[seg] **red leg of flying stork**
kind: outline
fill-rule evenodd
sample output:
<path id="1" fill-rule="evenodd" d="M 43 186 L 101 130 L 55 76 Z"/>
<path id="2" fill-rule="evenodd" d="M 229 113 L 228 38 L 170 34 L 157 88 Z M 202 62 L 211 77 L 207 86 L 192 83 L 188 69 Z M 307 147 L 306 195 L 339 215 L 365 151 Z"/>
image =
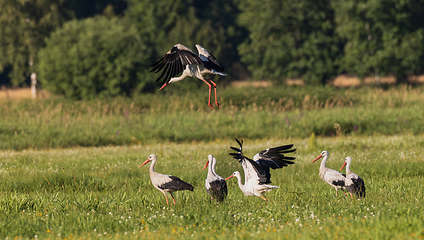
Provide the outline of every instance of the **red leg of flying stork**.
<path id="1" fill-rule="evenodd" d="M 220 107 L 222 106 L 218 103 L 217 98 L 216 87 L 216 83 L 214 82 L 210 79 L 208 80 L 213 84 L 214 88 L 215 100 L 215 104 L 219 107 Z"/>
<path id="2" fill-rule="evenodd" d="M 212 85 L 205 80 L 203 79 L 200 80 L 204 81 L 209 87 L 209 93 L 208 104 L 211 109 L 213 109 L 213 108 L 210 102 L 211 102 L 211 89 Z"/>

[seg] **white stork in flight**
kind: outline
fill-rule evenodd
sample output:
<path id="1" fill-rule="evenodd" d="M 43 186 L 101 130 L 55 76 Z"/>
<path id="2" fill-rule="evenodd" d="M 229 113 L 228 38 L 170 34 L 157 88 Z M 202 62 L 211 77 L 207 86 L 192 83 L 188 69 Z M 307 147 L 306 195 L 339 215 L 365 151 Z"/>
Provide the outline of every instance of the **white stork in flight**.
<path id="1" fill-rule="evenodd" d="M 202 170 L 208 167 L 208 173 L 207 177 L 205 181 L 205 186 L 208 193 L 211 197 L 211 199 L 216 199 L 216 201 L 220 202 L 224 201 L 228 194 L 226 181 L 220 176 L 215 172 L 216 160 L 216 158 L 211 155 L 208 155 L 208 160 L 205 166 Z"/>
<path id="2" fill-rule="evenodd" d="M 345 187 L 346 175 L 342 174 L 342 173 L 332 169 L 326 167 L 326 162 L 329 156 L 329 154 L 327 151 L 323 151 L 316 159 L 311 162 L 313 163 L 318 160 L 318 159 L 323 158 L 323 159 L 320 166 L 319 173 L 321 179 L 328 183 L 328 184 L 336 189 L 336 195 L 338 195 L 338 190 L 341 189 L 344 191 Z"/>
<path id="3" fill-rule="evenodd" d="M 282 168 L 294 163 L 295 157 L 288 157 L 283 154 L 290 153 L 297 150 L 292 148 L 293 144 L 286 145 L 273 148 L 269 148 L 258 153 L 253 158 L 253 160 L 248 158 L 243 155 L 242 148 L 243 141 L 236 140 L 240 147 L 241 148 L 230 147 L 238 153 L 230 153 L 234 158 L 239 160 L 243 168 L 245 176 L 245 182 L 243 186 L 240 173 L 237 171 L 227 178 L 227 180 L 233 177 L 237 177 L 239 187 L 245 196 L 258 196 L 267 201 L 268 199 L 262 195 L 263 193 L 279 187 L 271 185 L 269 185 L 271 176 L 270 172 L 270 168 L 275 169 Z"/>
<path id="4" fill-rule="evenodd" d="M 195 77 L 206 83 L 209 87 L 209 94 L 208 103 L 209 107 L 213 109 L 211 102 L 211 89 L 213 85 L 215 95 L 215 103 L 219 108 L 220 106 L 217 100 L 216 91 L 216 83 L 209 79 L 207 75 L 213 74 L 223 76 L 227 76 L 223 73 L 224 67 L 217 61 L 215 57 L 204 48 L 198 44 L 196 45 L 199 55 L 196 55 L 192 50 L 181 44 L 177 44 L 169 51 L 157 62 L 151 65 L 153 68 L 150 72 L 154 72 L 156 73 L 163 70 L 156 82 L 163 78 L 163 84 L 160 90 L 162 89 L 170 83 L 177 82 L 187 77 Z M 182 73 L 179 77 L 176 76 Z"/>
<path id="5" fill-rule="evenodd" d="M 149 170 L 151 183 L 152 183 L 154 187 L 163 193 L 166 199 L 167 204 L 169 204 L 166 192 L 170 194 L 173 200 L 174 204 L 176 204 L 173 194 L 172 194 L 174 191 L 187 190 L 193 191 L 194 187 L 190 184 L 181 180 L 180 178 L 174 176 L 168 175 L 163 174 L 155 172 L 154 168 L 157 158 L 156 154 L 151 154 L 147 160 L 138 167 L 141 167 L 148 163 L 148 162 L 152 161 L 151 165 Z"/>
<path id="6" fill-rule="evenodd" d="M 345 157 L 345 162 L 341 168 L 340 171 L 346 166 L 346 176 L 345 187 L 350 193 L 352 200 L 353 198 L 352 194 L 356 195 L 358 199 L 362 197 L 363 199 L 366 195 L 366 191 L 365 184 L 362 178 L 360 177 L 356 174 L 350 171 L 351 160 L 352 161 L 351 157 Z"/>

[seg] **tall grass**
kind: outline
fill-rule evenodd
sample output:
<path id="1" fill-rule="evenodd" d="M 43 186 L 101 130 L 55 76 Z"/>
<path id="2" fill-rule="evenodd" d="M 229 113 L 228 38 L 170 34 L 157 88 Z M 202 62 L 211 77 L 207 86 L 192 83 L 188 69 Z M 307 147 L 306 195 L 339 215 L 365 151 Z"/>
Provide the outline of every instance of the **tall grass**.
<path id="1" fill-rule="evenodd" d="M 221 239 L 238 238 L 273 239 L 280 238 L 297 239 L 374 239 L 421 238 L 424 234 L 424 227 L 422 203 L 424 199 L 422 184 L 424 173 L 424 136 L 405 134 L 391 137 L 383 136 L 358 136 L 306 139 L 293 138 L 289 139 L 272 138 L 252 140 L 245 139 L 244 149 L 247 156 L 252 156 L 257 152 L 268 147 L 291 143 L 297 147 L 295 164 L 272 172 L 272 182 L 281 188 L 268 193 L 269 203 L 257 197 L 243 196 L 235 181 L 228 180 L 229 195 L 225 202 L 218 204 L 211 201 L 204 188 L 204 182 L 207 172 L 201 170 L 209 153 L 217 157 L 217 173 L 226 178 L 235 170 L 242 171 L 240 164 L 228 155 L 230 146 L 237 146 L 234 140 L 219 140 L 208 142 L 142 144 L 120 147 L 79 148 L 47 150 L 0 151 L 0 238 L 35 239 L 96 239 L 100 238 L 147 239 L 167 238 Z M 318 175 L 319 163 L 310 163 L 323 149 L 331 152 L 327 166 L 338 170 L 348 154 L 353 159 L 352 170 L 364 179 L 367 187 L 367 198 L 360 200 L 352 200 L 348 197 L 335 195 L 335 190 L 322 181 Z M 175 194 L 177 205 L 166 206 L 164 196 L 149 183 L 148 166 L 137 168 L 152 152 L 158 155 L 156 171 L 178 176 L 195 187 L 194 192 L 179 192 Z"/>
<path id="2" fill-rule="evenodd" d="M 379 134 L 392 135 L 402 133 L 418 134 L 424 131 L 423 119 L 424 111 L 420 104 L 424 101 L 423 88 L 399 87 L 386 90 L 370 88 L 352 89 L 339 89 L 332 87 L 298 87 L 278 86 L 267 88 L 222 88 L 218 93 L 219 100 L 223 106 L 218 109 L 210 110 L 206 103 L 207 97 L 206 91 L 198 92 L 183 92 L 148 94 L 132 98 L 101 99 L 89 102 L 71 101 L 61 98 L 42 99 L 38 100 L 6 101 L 0 103 L 0 149 L 14 149 L 19 150 L 31 148 L 37 149 L 62 147 L 120 145 L 143 143 L 169 142 L 211 141 L 217 139 L 231 139 L 236 136 L 254 139 L 267 137 L 282 138 L 296 137 L 305 138 L 312 134 L 325 136 L 344 135 L 362 135 Z"/>

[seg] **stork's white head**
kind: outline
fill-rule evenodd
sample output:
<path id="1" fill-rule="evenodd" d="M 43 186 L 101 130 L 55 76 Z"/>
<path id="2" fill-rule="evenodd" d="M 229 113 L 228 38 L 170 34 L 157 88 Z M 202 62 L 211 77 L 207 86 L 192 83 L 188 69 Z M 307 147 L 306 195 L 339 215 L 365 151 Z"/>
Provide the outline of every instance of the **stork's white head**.
<path id="1" fill-rule="evenodd" d="M 240 172 L 236 171 L 234 173 L 225 179 L 226 181 L 234 177 L 238 178 L 239 180 L 241 177 L 241 176 Z"/>
<path id="2" fill-rule="evenodd" d="M 206 164 L 203 168 L 202 170 L 204 170 L 207 166 L 208 168 L 209 163 L 210 165 L 213 159 L 213 157 L 210 153 L 208 156 L 208 160 Z"/>
<path id="3" fill-rule="evenodd" d="M 313 163 L 319 159 L 323 157 L 324 157 L 324 158 L 329 156 L 329 153 L 328 152 L 324 150 L 316 159 L 311 162 Z"/>
<path id="4" fill-rule="evenodd" d="M 151 161 L 156 161 L 157 157 L 155 154 L 151 154 L 146 161 L 139 166 L 140 167 L 144 166 L 146 164 Z"/>
<path id="5" fill-rule="evenodd" d="M 343 165 L 340 170 L 341 171 L 346 165 L 350 165 L 351 161 L 352 161 L 351 156 L 350 158 L 349 156 L 345 158 L 345 161 Z"/>

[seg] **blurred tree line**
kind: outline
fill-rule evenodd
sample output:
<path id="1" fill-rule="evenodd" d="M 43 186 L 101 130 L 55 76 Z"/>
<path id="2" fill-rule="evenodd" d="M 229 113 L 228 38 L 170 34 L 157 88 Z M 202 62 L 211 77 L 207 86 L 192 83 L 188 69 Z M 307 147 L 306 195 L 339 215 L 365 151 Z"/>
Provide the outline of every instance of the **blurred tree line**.
<path id="1" fill-rule="evenodd" d="M 155 91 L 158 87 L 154 81 L 157 76 L 148 72 L 150 64 L 157 60 L 177 43 L 181 43 L 192 49 L 197 42 L 212 52 L 224 65 L 228 74 L 224 81 L 249 78 L 257 80 L 268 79 L 283 82 L 289 78 L 300 78 L 308 85 L 325 84 L 339 74 L 348 74 L 363 77 L 373 75 L 379 76 L 394 75 L 399 83 L 404 82 L 412 75 L 423 74 L 424 56 L 424 0 L 347 0 L 343 1 L 327 0 L 318 1 L 308 0 L 291 1 L 287 0 L 215 0 L 205 1 L 181 0 L 0 0 L 0 85 L 26 86 L 30 72 L 36 72 L 44 89 L 76 99 L 88 99 L 96 97 L 109 97 L 119 95 L 134 95 L 149 91 Z M 183 84 L 176 84 L 174 89 L 199 86 L 201 81 L 188 81 Z"/>

